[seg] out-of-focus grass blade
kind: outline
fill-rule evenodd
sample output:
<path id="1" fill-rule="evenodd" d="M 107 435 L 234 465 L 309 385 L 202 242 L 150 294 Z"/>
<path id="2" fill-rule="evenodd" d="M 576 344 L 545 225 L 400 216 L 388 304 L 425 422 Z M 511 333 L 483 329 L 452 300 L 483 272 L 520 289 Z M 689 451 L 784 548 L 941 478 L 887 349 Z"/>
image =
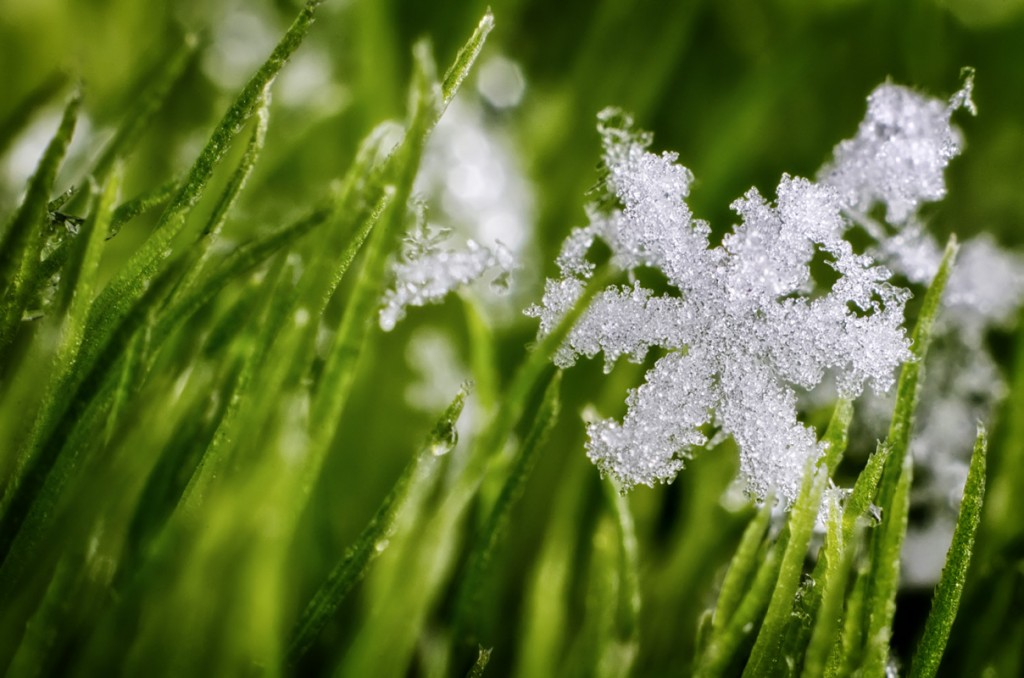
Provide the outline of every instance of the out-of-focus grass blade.
<path id="1" fill-rule="evenodd" d="M 723 675 L 738 658 L 737 652 L 749 638 L 768 605 L 780 571 L 782 556 L 788 541 L 788 532 L 783 532 L 776 543 L 767 545 L 762 552 L 761 563 L 742 600 L 721 634 L 712 635 L 703 654 L 697 658 L 693 675 L 707 677 Z"/>
<path id="2" fill-rule="evenodd" d="M 785 669 L 785 660 L 781 651 L 788 624 L 791 620 L 795 597 L 803 572 L 803 566 L 820 508 L 822 496 L 829 478 L 824 469 L 810 468 L 807 472 L 800 496 L 791 508 L 788 523 L 789 538 L 783 555 L 777 581 L 743 676 L 763 676 L 776 675 Z M 845 424 L 849 423 L 848 415 Z"/>
<path id="3" fill-rule="evenodd" d="M 456 425 L 469 391 L 464 387 L 440 417 L 420 452 L 410 461 L 354 544 L 330 574 L 307 605 L 293 631 L 286 655 L 287 664 L 294 664 L 301 660 L 323 629 L 331 620 L 342 602 L 355 585 L 362 579 L 372 560 L 384 550 L 377 547 L 385 543 L 393 528 L 396 516 L 404 505 L 412 484 L 432 483 L 440 461 L 454 446 L 457 440 Z"/>
<path id="4" fill-rule="evenodd" d="M 526 439 L 507 474 L 500 493 L 485 522 L 474 540 L 465 573 L 460 583 L 456 609 L 456 636 L 471 632 L 474 640 L 478 634 L 476 627 L 479 619 L 477 609 L 480 603 L 482 585 L 491 563 L 496 546 L 505 533 L 512 509 L 522 495 L 527 481 L 549 432 L 558 418 L 561 378 L 561 371 L 557 371 L 549 382 Z"/>
<path id="5" fill-rule="evenodd" d="M 600 671 L 605 676 L 629 676 L 640 647 L 640 627 L 641 597 L 639 577 L 639 551 L 634 521 L 626 498 L 618 487 L 612 481 L 605 481 L 603 485 L 615 524 L 617 539 L 616 569 L 618 598 L 614 607 L 615 611 L 611 636 L 603 644 Z"/>
<path id="6" fill-rule="evenodd" d="M 40 109 L 48 104 L 50 100 L 54 98 L 58 92 L 66 86 L 69 80 L 69 75 L 65 72 L 60 70 L 50 74 L 45 80 L 28 93 L 0 123 L 0 157 L 4 154 L 11 143 L 23 129 L 36 113 Z"/>
<path id="7" fill-rule="evenodd" d="M 731 561 L 722 584 L 711 620 L 711 637 L 722 634 L 739 606 L 750 579 L 758 567 L 758 557 L 770 520 L 775 499 L 770 495 L 761 508 L 745 529 L 736 552 Z"/>
<path id="8" fill-rule="evenodd" d="M 574 460 L 561 486 L 562 490 L 557 494 L 536 564 L 528 581 L 516 655 L 515 676 L 525 678 L 556 672 L 564 652 L 567 635 L 572 627 L 570 603 L 570 593 L 575 574 L 576 559 L 574 546 L 586 506 L 586 487 L 593 470 L 584 460 Z"/>
<path id="9" fill-rule="evenodd" d="M 929 678 L 937 673 L 958 608 L 973 550 L 975 535 L 980 522 L 985 483 L 987 436 L 984 428 L 980 426 L 970 465 L 963 498 L 952 541 L 940 580 L 935 589 L 931 610 L 911 666 L 911 678 Z"/>
<path id="10" fill-rule="evenodd" d="M 81 102 L 80 93 L 76 92 L 69 100 L 57 131 L 47 147 L 28 186 L 24 200 L 0 239 L 0 353 L 8 355 L 7 347 L 12 343 L 21 323 L 25 305 L 33 293 L 28 284 L 33 281 L 40 262 L 40 252 L 43 244 L 42 231 L 50 195 L 59 169 L 73 134 Z"/>
<path id="11" fill-rule="evenodd" d="M 117 130 L 94 165 L 91 175 L 98 177 L 107 174 L 117 160 L 128 155 L 157 112 L 162 108 L 175 84 L 179 81 L 196 52 L 199 41 L 195 35 L 190 34 L 185 36 L 180 45 L 169 55 L 162 60 L 153 73 L 147 74 L 143 91 L 132 99 L 132 106 L 124 114 L 122 118 L 125 122 Z"/>
<path id="12" fill-rule="evenodd" d="M 867 619 L 864 669 L 871 675 L 883 674 L 888 658 L 899 575 L 899 559 L 906 528 L 910 483 L 912 475 L 912 458 L 908 455 L 909 443 L 918 397 L 921 369 L 931 337 L 931 330 L 940 307 L 942 296 L 954 262 L 958 248 L 955 238 L 950 237 L 940 266 L 926 294 L 912 337 L 913 360 L 903 365 L 898 384 L 896 402 L 887 441 L 891 449 L 880 479 L 876 503 L 882 511 L 882 521 L 872 534 L 871 571 L 867 584 L 866 614 Z"/>

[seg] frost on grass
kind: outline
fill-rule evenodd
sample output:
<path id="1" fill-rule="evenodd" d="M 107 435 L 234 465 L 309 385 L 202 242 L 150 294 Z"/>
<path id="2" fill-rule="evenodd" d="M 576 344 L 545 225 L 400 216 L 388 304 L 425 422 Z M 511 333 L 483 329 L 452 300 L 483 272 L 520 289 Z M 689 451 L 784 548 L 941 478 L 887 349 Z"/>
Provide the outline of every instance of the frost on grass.
<path id="1" fill-rule="evenodd" d="M 1010 328 L 1024 303 L 1024 258 L 1000 247 L 991 237 L 983 234 L 964 242 L 944 294 L 943 305 L 933 335 L 911 449 L 916 462 L 914 504 L 925 509 L 928 523 L 911 526 L 905 550 L 914 556 L 915 569 L 907 575 L 913 583 L 925 585 L 938 579 L 962 492 L 978 421 L 987 421 L 1007 388 L 986 346 L 986 336 L 993 327 Z M 946 196 L 944 172 L 950 161 L 962 151 L 961 135 L 950 119 L 959 108 L 976 114 L 972 100 L 973 72 L 967 71 L 962 89 L 945 102 L 887 82 L 869 95 L 867 112 L 854 137 L 835 147 L 833 160 L 820 171 L 819 179 L 839 189 L 847 216 L 874 239 L 873 255 L 915 285 L 927 286 L 940 265 L 942 248 L 920 216 L 921 205 Z M 876 426 L 878 434 L 885 428 L 892 403 L 866 403 L 868 411 L 884 412 Z M 877 208 L 884 208 L 884 222 L 867 216 Z"/>
<path id="2" fill-rule="evenodd" d="M 705 425 L 713 424 L 734 437 L 740 450 L 741 472 L 752 495 L 763 499 L 772 489 L 789 503 L 796 497 L 805 468 L 822 453 L 813 431 L 798 420 L 794 386 L 807 390 L 834 372 L 841 394 L 852 397 L 869 381 L 881 391 L 891 387 L 894 367 L 910 355 L 901 323 L 906 293 L 888 282 L 889 273 L 866 256 L 856 254 L 843 238 L 842 199 L 833 187 L 783 175 L 771 204 L 753 188 L 731 206 L 742 220 L 717 248 L 710 245 L 708 224 L 694 217 L 685 202 L 694 176 L 670 153 L 650 153 L 651 136 L 633 130 L 630 118 L 610 109 L 599 116 L 607 196 L 588 207 L 589 224 L 570 233 L 558 259 L 562 278 L 548 281 L 542 303 L 529 311 L 541 320 L 540 334 L 548 333 L 578 298 L 595 268 L 586 255 L 597 238 L 611 248 L 613 265 L 631 273 L 640 268 L 656 268 L 664 274 L 673 293 L 660 295 L 637 284 L 610 287 L 596 297 L 554 358 L 564 368 L 579 357 L 604 353 L 608 367 L 621 356 L 640 362 L 653 346 L 668 351 L 646 375 L 645 383 L 629 394 L 624 421 L 601 420 L 588 424 L 587 456 L 625 487 L 673 480 L 693 448 L 706 444 Z M 820 254 L 839 276 L 830 289 L 816 289 L 809 263 Z"/>
<path id="3" fill-rule="evenodd" d="M 488 274 L 493 274 L 492 284 L 501 288 L 516 266 L 511 253 L 499 242 L 489 249 L 469 239 L 463 249 L 455 249 L 449 246 L 449 230 L 426 224 L 424 210 L 421 206 L 417 224 L 404 241 L 401 252 L 392 267 L 394 283 L 384 294 L 379 320 L 382 329 L 389 332 L 405 315 L 408 307 L 421 306 L 439 301 L 456 288 L 470 283 Z"/>

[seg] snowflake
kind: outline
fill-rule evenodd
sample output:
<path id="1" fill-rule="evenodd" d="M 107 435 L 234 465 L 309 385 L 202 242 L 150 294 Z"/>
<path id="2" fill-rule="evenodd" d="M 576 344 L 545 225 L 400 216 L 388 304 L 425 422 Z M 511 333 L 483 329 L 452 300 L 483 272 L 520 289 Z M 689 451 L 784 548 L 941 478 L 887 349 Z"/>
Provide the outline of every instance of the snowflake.
<path id="1" fill-rule="evenodd" d="M 644 266 L 661 270 L 675 293 L 659 295 L 637 284 L 610 287 L 596 297 L 554 358 L 564 368 L 578 357 L 604 353 L 607 367 L 622 355 L 639 362 L 653 346 L 668 351 L 647 374 L 644 384 L 629 393 L 624 421 L 600 420 L 588 425 L 587 456 L 625 487 L 673 480 L 693 448 L 707 443 L 703 428 L 709 423 L 732 435 L 740 448 L 741 470 L 751 494 L 762 499 L 772 489 L 789 503 L 796 497 L 804 471 L 822 452 L 813 430 L 798 421 L 794 386 L 811 389 L 833 371 L 843 396 L 854 397 L 867 381 L 883 391 L 892 385 L 894 367 L 910 355 L 901 322 L 907 292 L 888 283 L 889 272 L 853 250 L 841 235 L 846 230 L 840 195 L 833 187 L 783 175 L 772 205 L 753 188 L 731 206 L 743 220 L 717 247 L 710 246 L 708 224 L 693 217 L 685 202 L 694 176 L 670 153 L 650 153 L 651 136 L 634 131 L 630 117 L 609 108 L 598 117 L 604 152 L 606 199 L 588 206 L 589 225 L 572 231 L 558 258 L 562 278 L 547 282 L 542 303 L 527 312 L 540 318 L 542 335 L 550 330 L 579 297 L 595 266 L 586 257 L 594 240 L 601 239 L 611 248 L 613 265 L 630 273 Z M 816 290 L 809 262 L 820 253 L 839 277 L 829 290 Z"/>
<path id="2" fill-rule="evenodd" d="M 407 307 L 436 303 L 457 287 L 471 283 L 492 271 L 497 271 L 491 285 L 496 288 L 507 288 L 507 280 L 516 266 L 512 254 L 499 242 L 490 249 L 468 239 L 465 249 L 457 250 L 446 246 L 450 234 L 448 230 L 425 224 L 424 209 L 420 206 L 417 224 L 405 240 L 400 255 L 391 267 L 395 283 L 384 294 L 379 319 L 380 327 L 389 332 L 405 316 Z"/>

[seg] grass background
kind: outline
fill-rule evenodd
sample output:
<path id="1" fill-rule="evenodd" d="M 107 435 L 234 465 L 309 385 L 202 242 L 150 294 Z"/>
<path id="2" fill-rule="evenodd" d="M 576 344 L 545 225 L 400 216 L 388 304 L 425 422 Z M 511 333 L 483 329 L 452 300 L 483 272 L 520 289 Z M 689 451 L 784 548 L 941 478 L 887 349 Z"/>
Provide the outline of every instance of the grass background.
<path id="1" fill-rule="evenodd" d="M 528 85 L 521 107 L 501 114 L 537 190 L 536 236 L 546 273 L 568 228 L 582 222 L 585 193 L 595 182 L 598 141 L 593 122 L 598 109 L 613 104 L 634 112 L 640 125 L 655 132 L 656 147 L 676 150 L 697 178 L 690 205 L 721 233 L 733 222 L 727 204 L 753 184 L 770 195 L 782 171 L 811 176 L 837 141 L 853 134 L 868 92 L 886 77 L 940 96 L 956 90 L 961 65 L 976 67 L 978 118 L 959 117 L 968 147 L 948 172 L 950 197 L 927 211 L 938 234 L 992 232 L 1006 245 L 1024 246 L 1024 60 L 1024 9 L 1019 2 L 746 2 L 490 2 L 497 23 L 484 54 L 501 52 L 520 63 Z M 252 44 L 258 65 L 297 10 L 293 2 L 79 2 L 8 0 L 0 14 L 1 124 L 15 129 L 17 105 L 42 83 L 70 72 L 83 81 L 90 130 L 79 128 L 85 144 L 57 178 L 58 191 L 72 183 L 151 74 L 191 31 L 205 44 L 126 164 L 123 196 L 134 196 L 182 172 L 249 73 L 243 67 L 214 79 L 209 52 Z M 583 453 L 582 408 L 594 402 L 604 415 L 622 415 L 624 390 L 638 381 L 642 367 L 621 365 L 606 378 L 597 364 L 585 364 L 565 374 L 561 414 L 512 513 L 507 536 L 496 548 L 476 628 L 479 641 L 494 648 L 487 675 L 530 674 L 527 657 L 559 657 L 565 673 L 588 674 L 605 590 L 594 583 L 609 532 L 605 491 Z M 225 237 L 239 243 L 302 212 L 349 166 L 359 140 L 380 120 L 404 116 L 414 39 L 430 35 L 440 65 L 449 63 L 487 6 L 482 2 L 327 1 L 301 53 L 316 53 L 330 66 L 330 85 L 293 99 L 276 92 L 264 154 L 226 227 Z M 393 334 L 375 332 L 361 360 L 356 385 L 292 547 L 283 599 L 305 601 L 359 534 L 433 424 L 434 416 L 409 408 L 402 395 L 413 375 L 403 355 L 412 330 L 425 324 L 442 328 L 468 360 L 470 344 L 460 303 L 453 299 L 438 307 L 415 311 Z M 672 486 L 634 492 L 629 498 L 639 542 L 642 601 L 636 675 L 685 674 L 693 656 L 698 622 L 753 510 L 728 510 L 718 500 L 736 471 L 729 445 L 695 459 Z M 1008 675 L 1021 665 L 1009 638 L 1024 642 L 1024 622 L 1011 613 L 1024 603 L 1021 575 L 1022 533 L 1010 516 L 1021 515 L 1019 485 L 987 515 L 966 622 L 955 628 L 948 665 L 951 675 L 992 662 Z M 462 673 L 472 661 L 474 645 L 450 637 L 455 592 L 444 590 L 417 639 L 415 672 Z M 331 672 L 359 641 L 374 596 L 372 579 L 352 596 L 320 637 L 305 668 Z M 496 335 L 494 349 L 504 385 L 534 337 L 535 323 L 523 317 Z M 907 591 L 899 599 L 895 646 L 906 657 L 922 627 L 931 592 Z M 158 213 L 143 215 L 109 243 L 99 274 L 105 281 L 144 240 Z M 231 604 L 217 593 L 232 571 L 194 571 L 188 595 L 197 610 Z M 990 478 L 1009 468 L 1024 439 L 996 422 Z M 1012 375 L 1015 337 L 1004 333 L 992 339 L 997 356 Z M 0 191 L 0 213 L 12 213 L 22 187 L 12 175 Z M 264 16 L 270 37 L 259 54 L 259 28 L 239 17 L 242 9 Z M 266 610 L 270 624 L 287 625 L 301 603 Z M 160 647 L 189 633 L 187 617 L 167 625 Z M 474 503 L 461 530 L 468 534 L 486 513 Z M 153 450 L 145 431 L 127 439 L 141 455 Z M 222 169 L 214 179 L 214 196 L 230 174 Z M 1009 405 L 1020 411 L 1023 395 L 1018 387 Z M 545 619 L 549 635 L 529 620 Z M 8 408 L 4 420 L 24 415 Z"/>

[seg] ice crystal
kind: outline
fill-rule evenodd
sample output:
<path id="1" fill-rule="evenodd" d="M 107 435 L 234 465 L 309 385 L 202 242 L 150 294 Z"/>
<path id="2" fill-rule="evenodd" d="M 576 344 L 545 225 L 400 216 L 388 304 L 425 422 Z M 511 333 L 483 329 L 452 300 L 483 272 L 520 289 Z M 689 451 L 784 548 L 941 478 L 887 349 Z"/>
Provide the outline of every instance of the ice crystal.
<path id="1" fill-rule="evenodd" d="M 864 213 L 878 202 L 886 206 L 886 219 L 895 224 L 905 223 L 916 213 L 922 203 L 941 200 L 947 193 L 943 173 L 950 160 L 961 152 L 960 136 L 951 123 L 951 114 L 960 107 L 975 111 L 970 95 L 973 88 L 973 74 L 968 73 L 963 88 L 948 103 L 922 95 L 902 86 L 886 83 L 875 89 L 868 98 L 868 111 L 854 138 L 841 142 L 835 149 L 833 162 L 822 170 L 820 180 L 837 188 L 846 206 Z"/>
<path id="2" fill-rule="evenodd" d="M 639 362 L 653 346 L 668 351 L 648 373 L 644 384 L 629 393 L 624 421 L 600 420 L 588 424 L 587 454 L 601 470 L 614 476 L 625 487 L 673 480 L 693 448 L 707 443 L 703 428 L 711 422 L 734 437 L 740 450 L 741 472 L 752 495 L 763 499 L 771 489 L 788 502 L 795 498 L 805 468 L 822 453 L 814 432 L 798 420 L 794 387 L 809 389 L 834 372 L 842 395 L 855 396 L 868 380 L 879 390 L 891 387 L 894 367 L 909 355 L 901 320 L 906 292 L 888 283 L 889 273 L 845 242 L 841 195 L 832 187 L 783 174 L 772 205 L 753 188 L 731 205 L 743 221 L 716 248 L 710 245 L 708 224 L 694 217 L 685 202 L 694 176 L 670 153 L 650 153 L 651 136 L 633 131 L 631 120 L 619 111 L 605 110 L 599 117 L 607 198 L 588 207 L 589 225 L 572 231 L 558 258 L 562 278 L 547 282 L 542 303 L 529 311 L 541 320 L 540 334 L 547 333 L 576 301 L 595 268 L 586 256 L 596 238 L 610 246 L 613 265 L 628 272 L 644 266 L 660 269 L 674 293 L 660 295 L 639 285 L 613 286 L 600 293 L 570 333 L 554 360 L 565 368 L 579 357 L 604 353 L 607 366 L 622 356 Z M 839 276 L 829 290 L 816 290 L 809 262 L 820 253 Z"/>
<path id="3" fill-rule="evenodd" d="M 1012 325 L 1024 303 L 1024 258 L 1001 248 L 992 238 L 984 234 L 964 241 L 946 288 L 927 363 L 928 379 L 924 382 L 911 449 L 920 471 L 915 473 L 915 503 L 932 512 L 926 532 L 919 534 L 913 525 L 907 538 L 917 556 L 924 547 L 936 547 L 930 561 L 938 566 L 919 570 L 913 577 L 918 584 L 937 579 L 962 491 L 975 434 L 975 422 L 987 420 L 1006 389 L 999 371 L 986 349 L 985 338 L 991 327 Z M 819 174 L 820 180 L 836 187 L 843 198 L 846 215 L 876 240 L 872 252 L 881 261 L 916 285 L 927 285 L 939 267 L 943 249 L 920 218 L 919 209 L 924 203 L 942 198 L 946 192 L 944 169 L 962 148 L 959 131 L 951 124 L 952 113 L 961 108 L 977 113 L 972 101 L 973 73 L 968 68 L 963 87 L 946 102 L 891 83 L 880 86 L 869 96 L 867 113 L 854 138 L 841 142 L 834 151 L 834 158 Z M 874 221 L 867 213 L 878 204 L 885 207 L 886 224 Z M 891 402 L 867 403 L 867 411 L 891 412 Z M 887 414 L 879 417 L 878 432 L 885 426 Z"/>
<path id="4" fill-rule="evenodd" d="M 408 306 L 421 306 L 439 301 L 457 287 L 471 283 L 491 271 L 495 272 L 492 284 L 503 287 L 515 266 L 513 255 L 499 242 L 492 248 L 485 247 L 472 240 L 467 241 L 465 249 L 457 250 L 447 246 L 449 231 L 425 224 L 422 219 L 406 238 L 399 256 L 392 267 L 394 285 L 385 292 L 379 319 L 381 328 L 388 332 L 404 317 Z"/>

